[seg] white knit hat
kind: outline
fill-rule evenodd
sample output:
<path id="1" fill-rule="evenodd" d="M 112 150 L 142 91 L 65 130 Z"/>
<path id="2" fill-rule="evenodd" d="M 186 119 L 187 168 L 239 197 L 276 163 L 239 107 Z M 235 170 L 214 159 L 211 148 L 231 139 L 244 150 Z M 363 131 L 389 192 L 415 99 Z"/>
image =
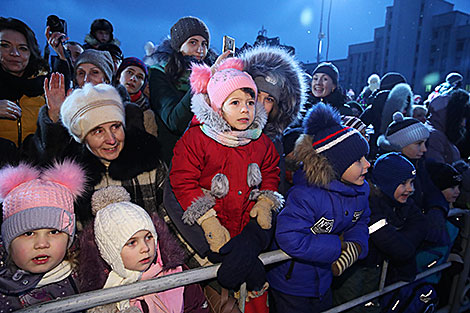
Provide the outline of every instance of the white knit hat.
<path id="1" fill-rule="evenodd" d="M 60 117 L 63 124 L 68 130 L 72 137 L 78 142 L 82 142 L 86 135 L 94 128 L 104 123 L 120 121 L 125 125 L 125 113 L 121 98 L 117 90 L 112 86 L 108 84 L 99 84 L 95 86 L 91 84 L 85 84 L 83 88 L 77 89 L 69 96 L 65 100 L 60 109 Z"/>
<path id="2" fill-rule="evenodd" d="M 146 211 L 138 205 L 129 202 L 130 198 L 126 190 L 120 186 L 111 186 L 99 190 L 93 194 L 92 201 L 92 207 L 96 215 L 94 223 L 95 241 L 102 257 L 120 277 L 127 278 L 136 272 L 125 269 L 121 256 L 121 250 L 129 239 L 136 233 L 142 230 L 151 231 L 157 247 L 157 234 L 152 220 Z M 121 202 L 112 203 L 113 199 Z"/>

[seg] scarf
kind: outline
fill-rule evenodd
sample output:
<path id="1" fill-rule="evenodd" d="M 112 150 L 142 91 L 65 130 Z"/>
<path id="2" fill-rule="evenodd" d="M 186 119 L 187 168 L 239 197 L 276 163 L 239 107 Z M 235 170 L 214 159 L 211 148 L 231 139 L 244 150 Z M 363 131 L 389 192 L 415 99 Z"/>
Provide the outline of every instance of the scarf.
<path id="1" fill-rule="evenodd" d="M 141 301 L 144 301 L 147 305 L 150 313 L 182 313 L 184 308 L 183 298 L 184 286 L 156 293 L 141 296 L 130 300 L 130 305 L 138 307 L 142 311 Z M 157 244 L 157 259 L 155 263 L 153 263 L 149 269 L 143 273 L 141 280 L 146 280 L 171 274 L 182 272 L 182 267 L 178 266 L 175 268 L 163 271 L 163 263 L 161 257 L 159 246 Z"/>
<path id="2" fill-rule="evenodd" d="M 66 278 L 72 273 L 72 267 L 69 261 L 62 261 L 62 262 L 52 269 L 45 274 L 39 282 L 36 288 L 39 288 L 46 285 L 64 280 Z"/>
<path id="3" fill-rule="evenodd" d="M 18 77 L 10 74 L 5 71 L 0 67 L 0 99 L 6 99 L 14 102 L 18 100 L 25 95 L 28 97 L 34 97 L 39 96 L 44 94 L 44 90 L 43 88 L 45 76 L 46 73 L 42 73 L 38 76 L 26 78 L 27 77 Z"/>
<path id="4" fill-rule="evenodd" d="M 141 276 L 142 273 L 138 271 L 133 271 L 127 270 L 128 276 L 125 278 L 117 274 L 113 269 L 109 274 L 103 289 L 108 288 L 130 284 L 138 281 Z M 129 308 L 130 308 L 130 303 L 128 299 L 121 301 L 117 303 L 117 307 L 119 310 L 123 310 Z"/>
<path id="5" fill-rule="evenodd" d="M 138 92 L 134 94 L 130 94 L 130 98 L 131 102 L 136 103 L 137 103 L 137 102 L 140 98 L 142 94 L 142 92 L 140 89 Z"/>
<path id="6" fill-rule="evenodd" d="M 230 131 L 218 132 L 208 125 L 204 124 L 200 126 L 203 133 L 217 142 L 225 146 L 232 147 L 236 147 L 245 145 L 249 143 L 253 140 L 257 139 L 261 136 L 262 130 L 261 128 L 248 129 L 243 131 L 233 131 L 235 130 Z"/>

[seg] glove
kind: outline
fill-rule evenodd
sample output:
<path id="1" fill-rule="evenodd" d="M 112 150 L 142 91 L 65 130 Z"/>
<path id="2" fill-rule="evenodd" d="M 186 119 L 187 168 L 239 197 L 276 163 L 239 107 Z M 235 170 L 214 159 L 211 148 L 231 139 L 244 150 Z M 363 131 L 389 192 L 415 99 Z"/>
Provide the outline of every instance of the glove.
<path id="1" fill-rule="evenodd" d="M 361 247 L 357 243 L 345 241 L 347 242 L 341 242 L 342 246 L 342 252 L 337 260 L 333 262 L 331 268 L 334 276 L 339 276 L 357 260 L 359 256 Z"/>
<path id="2" fill-rule="evenodd" d="M 246 279 L 247 286 L 247 290 L 250 291 L 258 291 L 262 290 L 266 282 L 266 275 L 263 263 L 261 261 L 258 257 L 253 264 L 253 266 Z"/>
<path id="3" fill-rule="evenodd" d="M 224 246 L 220 249 L 220 253 L 223 257 L 222 264 L 217 273 L 217 279 L 222 286 L 228 289 L 237 290 L 241 284 L 246 281 L 254 267 L 260 268 L 259 264 L 254 264 L 258 262 L 262 264 L 258 258 L 259 253 L 268 247 L 273 234 L 273 230 L 263 230 L 255 220 L 251 220 L 244 228 L 241 233 L 233 238 Z M 263 280 L 254 278 L 253 285 L 257 285 L 258 281 Z M 258 275 L 260 272 L 252 273 Z"/>
<path id="4" fill-rule="evenodd" d="M 253 207 L 250 212 L 250 217 L 255 218 L 260 226 L 264 229 L 269 229 L 272 225 L 272 210 L 274 206 L 274 202 L 270 199 L 262 195 L 260 195 L 256 203 Z"/>
<path id="5" fill-rule="evenodd" d="M 204 232 L 205 236 L 210 248 L 214 252 L 219 252 L 219 249 L 227 243 L 230 239 L 230 234 L 228 230 L 223 226 L 220 223 L 216 216 L 215 210 L 211 209 L 198 219 L 197 222 L 202 228 Z"/>

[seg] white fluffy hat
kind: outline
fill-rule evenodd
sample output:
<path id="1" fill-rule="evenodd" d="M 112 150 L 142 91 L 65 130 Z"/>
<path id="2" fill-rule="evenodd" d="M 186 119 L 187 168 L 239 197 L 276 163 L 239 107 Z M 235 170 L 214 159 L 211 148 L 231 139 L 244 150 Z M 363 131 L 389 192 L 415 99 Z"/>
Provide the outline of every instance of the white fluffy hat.
<path id="1" fill-rule="evenodd" d="M 60 109 L 60 117 L 63 124 L 68 130 L 72 137 L 78 142 L 82 142 L 86 135 L 94 128 L 104 123 L 120 121 L 125 124 L 125 113 L 121 98 L 117 90 L 112 86 L 108 84 L 99 84 L 95 86 L 91 84 L 86 84 L 82 89 L 77 89 L 69 96 L 65 100 Z"/>

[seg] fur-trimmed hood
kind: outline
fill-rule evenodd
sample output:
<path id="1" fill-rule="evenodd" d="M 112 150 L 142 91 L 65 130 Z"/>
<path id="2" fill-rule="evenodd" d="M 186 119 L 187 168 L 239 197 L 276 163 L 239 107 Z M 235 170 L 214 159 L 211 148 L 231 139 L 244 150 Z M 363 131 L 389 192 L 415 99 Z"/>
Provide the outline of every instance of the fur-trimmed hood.
<path id="1" fill-rule="evenodd" d="M 111 269 L 109 265 L 100 257 L 100 254 L 94 238 L 94 222 L 87 225 L 81 234 L 80 239 L 79 267 L 78 278 L 81 292 L 91 291 L 92 290 L 101 289 L 104 285 Z M 163 264 L 164 271 L 183 265 L 185 256 L 184 252 L 180 247 L 178 243 L 163 220 L 155 213 L 151 216 L 158 236 L 158 242 Z"/>
<path id="2" fill-rule="evenodd" d="M 221 115 L 214 111 L 207 102 L 205 98 L 205 94 L 195 94 L 191 100 L 191 109 L 195 116 L 198 122 L 192 122 L 192 125 L 205 124 L 212 128 L 215 131 L 219 133 L 230 131 L 232 130 L 229 124 L 223 119 Z M 267 113 L 262 104 L 258 103 L 257 102 L 255 110 L 255 115 L 252 125 L 247 129 L 255 129 L 259 128 L 262 129 L 265 127 L 267 120 Z"/>
<path id="3" fill-rule="evenodd" d="M 165 38 L 159 45 L 155 45 L 151 42 L 146 42 L 145 48 L 146 54 L 143 59 L 144 62 L 148 67 L 156 65 L 160 65 L 162 68 L 166 65 L 172 53 L 176 52 L 171 46 L 170 38 Z M 204 62 L 210 66 L 214 63 L 218 56 L 216 52 L 211 48 L 209 48 Z M 191 62 L 195 62 L 195 58 L 189 57 L 185 57 L 186 62 L 189 69 Z"/>
<path id="4" fill-rule="evenodd" d="M 278 105 L 278 111 L 277 115 L 270 118 L 264 130 L 265 133 L 272 139 L 281 135 L 287 126 L 294 121 L 298 114 L 299 110 L 305 103 L 307 96 L 307 89 L 306 76 L 296 59 L 282 48 L 267 46 L 258 46 L 244 52 L 240 57 L 244 63 L 244 70 L 248 72 L 253 78 L 260 76 L 265 77 L 269 75 L 281 83 L 282 89 Z"/>
<path id="5" fill-rule="evenodd" d="M 393 120 L 393 114 L 398 111 L 401 112 L 406 112 L 405 116 L 410 116 L 411 108 L 411 102 L 413 95 L 410 85 L 403 83 L 399 83 L 393 87 L 388 96 L 383 109 L 382 113 L 380 134 L 384 134 L 388 126 Z"/>

